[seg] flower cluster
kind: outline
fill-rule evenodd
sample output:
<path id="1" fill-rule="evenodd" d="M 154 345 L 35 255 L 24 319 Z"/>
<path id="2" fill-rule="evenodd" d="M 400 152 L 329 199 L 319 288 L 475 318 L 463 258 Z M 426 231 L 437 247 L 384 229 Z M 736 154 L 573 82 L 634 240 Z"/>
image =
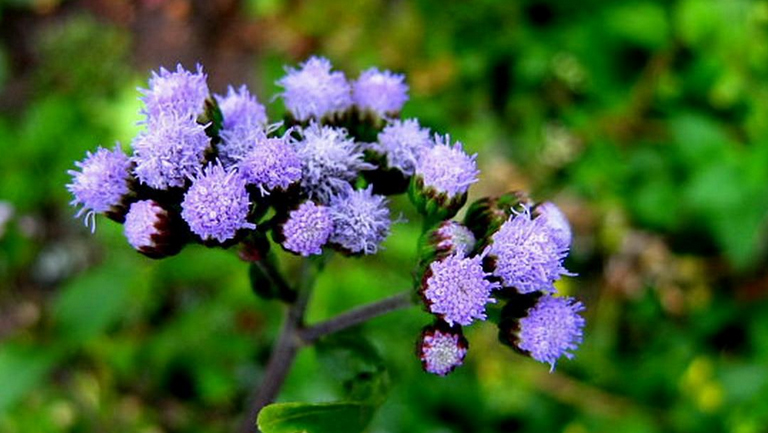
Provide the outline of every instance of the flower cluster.
<path id="1" fill-rule="evenodd" d="M 581 339 L 583 305 L 569 298 L 555 297 L 555 281 L 569 273 L 563 265 L 571 244 L 571 230 L 565 215 L 552 203 L 536 205 L 514 194 L 498 198 L 483 198 L 472 204 L 463 223 L 452 220 L 467 201 L 469 187 L 478 180 L 477 156 L 466 151 L 463 144 L 421 125 L 417 119 L 399 119 L 409 91 L 403 75 L 371 68 L 352 81 L 323 57 L 311 57 L 277 81 L 287 113 L 282 121 L 270 123 L 265 106 L 245 87 L 229 87 L 224 95 L 210 93 L 202 66 L 190 72 L 181 66 L 153 73 L 146 89 L 141 90 L 143 129 L 132 141 L 129 155 L 118 146 L 112 151 L 100 148 L 77 164 L 68 187 L 87 224 L 93 227 L 97 213 L 123 223 L 127 242 L 139 252 L 155 259 L 177 254 L 189 242 L 226 248 L 240 244 L 243 259 L 255 262 L 265 260 L 270 238 L 288 253 L 307 257 L 332 249 L 349 256 L 376 255 L 391 231 L 392 217 L 388 195 L 406 193 L 425 221 L 419 247 L 418 292 L 435 322 L 425 328 L 419 340 L 418 354 L 426 371 L 443 376 L 462 363 L 469 347 L 461 328 L 487 319 L 489 307 L 503 305 L 499 328 L 505 342 L 534 359 L 554 365 L 561 356 L 570 357 Z"/>

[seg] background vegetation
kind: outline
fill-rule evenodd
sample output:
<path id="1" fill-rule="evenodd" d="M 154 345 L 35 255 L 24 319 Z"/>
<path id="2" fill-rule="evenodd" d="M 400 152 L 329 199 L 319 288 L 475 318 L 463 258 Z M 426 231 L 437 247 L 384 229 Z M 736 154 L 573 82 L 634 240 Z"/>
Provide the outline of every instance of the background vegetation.
<path id="1" fill-rule="evenodd" d="M 572 221 L 576 237 L 568 267 L 580 275 L 563 281 L 559 288 L 587 304 L 585 342 L 574 360 L 562 362 L 554 372 L 497 344 L 494 326 L 485 324 L 468 329 L 472 346 L 465 366 L 445 379 L 424 374 L 413 354 L 416 335 L 429 318 L 417 309 L 398 312 L 365 325 L 365 332 L 387 366 L 392 389 L 367 430 L 371 432 L 765 432 L 768 424 L 768 237 L 768 2 L 744 0 L 581 0 L 372 1 L 272 0 L 0 0 L 0 432 L 225 432 L 236 426 L 248 391 L 258 382 L 282 315 L 278 303 L 259 300 L 249 289 L 247 268 L 233 253 L 190 247 L 177 257 L 157 262 L 136 254 L 123 239 L 120 226 L 102 219 L 94 236 L 74 218 L 65 187 L 68 169 L 98 144 L 128 143 L 137 131 L 138 87 L 160 66 L 204 64 L 212 90 L 222 93 L 227 83 L 246 83 L 267 103 L 285 64 L 295 64 L 312 54 L 324 54 L 352 77 L 372 64 L 406 73 L 412 96 L 405 113 L 479 151 L 483 179 L 473 192 L 476 197 L 520 188 L 561 205 Z M 314 321 L 406 288 L 415 254 L 416 226 L 398 223 L 380 258 L 332 261 L 315 294 L 309 316 Z M 330 401 L 342 394 L 338 370 L 325 368 L 314 350 L 304 350 L 288 380 L 280 401 Z M 283 256 L 286 270 L 296 264 Z M 280 114 L 279 101 L 268 110 Z M 408 220 L 408 206 L 398 202 Z"/>

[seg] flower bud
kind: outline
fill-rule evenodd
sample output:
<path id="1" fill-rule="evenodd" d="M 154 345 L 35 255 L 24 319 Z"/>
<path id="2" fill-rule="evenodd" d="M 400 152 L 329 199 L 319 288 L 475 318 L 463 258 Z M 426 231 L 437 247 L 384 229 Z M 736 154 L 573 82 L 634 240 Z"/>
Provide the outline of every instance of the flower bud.
<path id="1" fill-rule="evenodd" d="M 464 336 L 460 326 L 450 326 L 441 321 L 437 321 L 434 325 L 427 326 L 423 329 L 417 344 L 417 355 L 421 361 L 424 371 L 430 373 L 442 376 L 446 375 L 462 364 L 468 350 L 469 345 L 467 340 Z"/>
<path id="2" fill-rule="evenodd" d="M 498 230 L 501 226 L 513 213 L 513 209 L 517 207 L 521 204 L 529 205 L 531 202 L 526 193 L 521 191 L 513 191 L 497 197 L 484 197 L 472 203 L 467 210 L 464 220 L 464 224 L 471 230 L 478 239 L 482 240 Z"/>
<path id="3" fill-rule="evenodd" d="M 184 244 L 184 229 L 178 218 L 174 216 L 153 200 L 142 200 L 132 204 L 125 218 L 124 233 L 129 243 L 139 252 L 151 258 L 157 259 L 174 255 L 180 251 Z"/>
<path id="4" fill-rule="evenodd" d="M 468 228 L 457 222 L 449 220 L 446 220 L 426 232 L 420 243 L 420 253 L 419 258 L 422 263 L 428 263 L 437 260 L 441 260 L 451 255 L 456 254 L 466 258 L 473 250 L 476 244 L 476 240 L 473 234 Z"/>

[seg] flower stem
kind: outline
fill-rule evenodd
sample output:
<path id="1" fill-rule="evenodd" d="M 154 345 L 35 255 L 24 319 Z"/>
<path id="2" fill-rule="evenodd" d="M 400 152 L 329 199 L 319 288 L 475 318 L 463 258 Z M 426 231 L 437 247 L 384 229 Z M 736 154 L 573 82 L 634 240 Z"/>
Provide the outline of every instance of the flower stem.
<path id="1" fill-rule="evenodd" d="M 357 325 L 373 318 L 396 310 L 405 308 L 413 305 L 411 290 L 406 290 L 390 297 L 362 306 L 355 308 L 328 320 L 312 326 L 305 328 L 299 330 L 299 337 L 304 344 L 311 344 L 323 336 Z"/>

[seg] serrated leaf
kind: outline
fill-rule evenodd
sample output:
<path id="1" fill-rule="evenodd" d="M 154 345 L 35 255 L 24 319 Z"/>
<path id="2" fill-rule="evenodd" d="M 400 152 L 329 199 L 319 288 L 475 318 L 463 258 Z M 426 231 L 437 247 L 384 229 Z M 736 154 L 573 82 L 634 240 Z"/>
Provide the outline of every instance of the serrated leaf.
<path id="1" fill-rule="evenodd" d="M 374 412 L 374 408 L 371 404 L 354 402 L 336 402 L 332 403 L 309 404 L 305 403 L 282 403 L 274 404 L 264 407 L 259 414 L 257 422 L 258 427 L 262 433 L 358 433 L 364 430 L 370 421 Z"/>

